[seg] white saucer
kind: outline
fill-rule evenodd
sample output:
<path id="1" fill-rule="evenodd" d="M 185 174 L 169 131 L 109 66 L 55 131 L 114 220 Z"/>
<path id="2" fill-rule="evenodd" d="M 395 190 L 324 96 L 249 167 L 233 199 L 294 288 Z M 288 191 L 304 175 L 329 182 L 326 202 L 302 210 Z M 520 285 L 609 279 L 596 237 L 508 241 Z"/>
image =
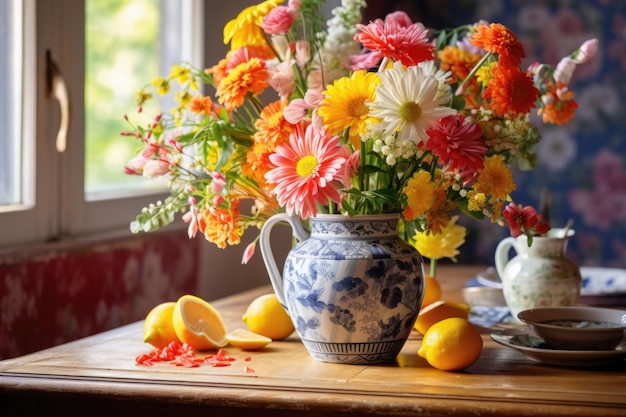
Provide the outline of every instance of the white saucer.
<path id="1" fill-rule="evenodd" d="M 595 267 L 581 266 L 580 271 L 583 282 L 580 295 L 580 303 L 588 305 L 605 305 L 616 306 L 626 304 L 626 269 L 616 268 Z M 476 274 L 476 278 L 477 282 L 484 286 L 496 288 L 502 288 L 502 282 L 495 268 L 492 266 Z"/>
<path id="2" fill-rule="evenodd" d="M 599 351 L 587 351 L 559 350 L 540 347 L 541 340 L 531 335 L 530 329 L 526 326 L 521 326 L 513 328 L 491 333 L 491 338 L 496 342 L 502 345 L 519 351 L 525 354 L 530 360 L 544 364 L 575 367 L 584 367 L 601 366 L 618 363 L 626 358 L 626 341 L 621 343 L 615 350 Z"/>

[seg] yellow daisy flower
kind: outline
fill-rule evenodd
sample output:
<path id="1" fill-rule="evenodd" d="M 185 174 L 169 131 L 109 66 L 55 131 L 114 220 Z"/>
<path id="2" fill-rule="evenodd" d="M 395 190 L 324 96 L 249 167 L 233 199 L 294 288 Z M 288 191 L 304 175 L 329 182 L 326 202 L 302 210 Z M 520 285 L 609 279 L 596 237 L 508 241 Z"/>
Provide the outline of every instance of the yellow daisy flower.
<path id="1" fill-rule="evenodd" d="M 478 82 L 479 82 L 484 86 L 486 86 L 492 77 L 491 73 L 491 69 L 496 65 L 496 61 L 494 61 L 487 64 L 483 65 L 477 70 L 475 75 Z"/>
<path id="2" fill-rule="evenodd" d="M 174 98 L 177 103 L 179 104 L 178 106 L 181 110 L 187 107 L 190 102 L 192 101 L 192 97 L 190 93 L 187 91 L 177 91 Z"/>
<path id="3" fill-rule="evenodd" d="M 160 96 L 164 96 L 165 95 L 169 92 L 170 88 L 169 81 L 162 77 L 155 77 L 151 82 L 152 85 L 156 88 L 157 88 L 157 92 Z"/>
<path id="4" fill-rule="evenodd" d="M 231 50 L 235 50 L 245 46 L 260 45 L 266 44 L 265 34 L 261 26 L 263 18 L 274 8 L 278 5 L 284 2 L 284 0 L 267 0 L 257 5 L 250 6 L 241 11 L 236 18 L 230 21 L 225 25 L 223 33 L 224 37 L 224 44 L 231 43 Z"/>
<path id="5" fill-rule="evenodd" d="M 500 200 L 506 200 L 511 192 L 515 190 L 516 187 L 512 173 L 505 163 L 504 158 L 500 155 L 494 155 L 485 159 L 484 167 L 478 171 L 478 177 L 474 189 L 491 196 L 491 201 Z"/>
<path id="6" fill-rule="evenodd" d="M 429 172 L 425 171 L 417 171 L 407 183 L 403 191 L 407 198 L 407 205 L 403 213 L 404 219 L 408 221 L 411 221 L 425 214 L 433 205 L 435 194 L 435 184 L 431 182 L 431 177 Z"/>
<path id="7" fill-rule="evenodd" d="M 368 124 L 379 123 L 379 119 L 370 116 L 367 103 L 374 100 L 376 88 L 381 81 L 376 74 L 362 70 L 354 72 L 351 77 L 343 77 L 337 80 L 324 91 L 324 98 L 317 112 L 322 118 L 330 134 L 338 135 L 349 129 L 350 141 L 357 150 L 360 146 L 360 138 L 366 133 Z"/>
<path id="8" fill-rule="evenodd" d="M 141 106 L 152 98 L 152 94 L 148 93 L 143 90 L 139 92 L 137 92 L 135 97 L 135 101 L 138 106 Z"/>
<path id="9" fill-rule="evenodd" d="M 446 258 L 454 259 L 460 253 L 458 249 L 465 241 L 467 231 L 465 227 L 457 224 L 459 216 L 453 216 L 447 225 L 442 229 L 440 233 L 421 232 L 417 232 L 414 238 L 414 245 L 422 255 L 432 260 Z"/>
<path id="10" fill-rule="evenodd" d="M 481 192 L 477 192 L 476 190 L 470 190 L 467 195 L 468 203 L 468 211 L 482 212 L 483 208 L 486 207 L 486 198 L 485 194 Z"/>
<path id="11" fill-rule="evenodd" d="M 171 79 L 177 79 L 180 84 L 183 85 L 191 79 L 191 70 L 187 67 L 179 65 L 173 65 L 171 69 L 169 74 Z"/>

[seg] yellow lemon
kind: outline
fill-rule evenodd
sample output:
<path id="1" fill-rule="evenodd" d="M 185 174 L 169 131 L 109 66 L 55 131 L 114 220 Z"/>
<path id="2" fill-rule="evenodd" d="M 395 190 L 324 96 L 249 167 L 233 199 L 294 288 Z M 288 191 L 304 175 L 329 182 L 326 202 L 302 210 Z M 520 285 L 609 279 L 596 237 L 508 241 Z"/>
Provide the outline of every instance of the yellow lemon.
<path id="1" fill-rule="evenodd" d="M 240 328 L 231 331 L 225 336 L 230 345 L 240 348 L 244 350 L 258 350 L 263 348 L 272 341 L 272 339 L 258 334 L 245 329 Z"/>
<path id="2" fill-rule="evenodd" d="M 426 275 L 425 282 L 425 291 L 422 303 L 421 308 L 423 308 L 439 300 L 440 300 L 442 291 L 437 279 L 429 275 Z"/>
<path id="3" fill-rule="evenodd" d="M 481 354 L 483 345 L 483 341 L 479 332 L 468 320 L 461 318 L 449 318 L 438 322 L 429 328 L 423 338 L 422 343 L 418 351 L 418 355 L 426 359 L 430 365 L 438 369 L 449 371 L 463 369 L 468 367 L 477 361 Z"/>
<path id="4" fill-rule="evenodd" d="M 455 303 L 443 300 L 439 300 L 421 309 L 414 326 L 417 331 L 423 335 L 434 324 L 444 319 L 455 317 L 467 319 L 469 317 L 470 305 Z"/>
<path id="5" fill-rule="evenodd" d="M 260 335 L 276 340 L 280 340 L 286 338 L 294 331 L 294 327 L 290 318 L 274 293 L 260 295 L 250 303 L 246 311 L 241 318 L 251 331 Z"/>
<path id="6" fill-rule="evenodd" d="M 165 302 L 154 307 L 146 316 L 143 327 L 144 342 L 148 343 L 157 348 L 163 348 L 173 341 L 179 341 L 174 329 L 172 320 L 174 308 L 176 304 L 175 302 Z"/>
<path id="7" fill-rule="evenodd" d="M 227 330 L 220 313 L 211 305 L 206 301 L 198 297 L 191 295 L 183 295 L 176 303 L 172 318 L 175 331 L 181 342 L 189 344 L 193 348 L 197 350 L 205 350 L 224 347 L 228 342 L 225 337 Z"/>

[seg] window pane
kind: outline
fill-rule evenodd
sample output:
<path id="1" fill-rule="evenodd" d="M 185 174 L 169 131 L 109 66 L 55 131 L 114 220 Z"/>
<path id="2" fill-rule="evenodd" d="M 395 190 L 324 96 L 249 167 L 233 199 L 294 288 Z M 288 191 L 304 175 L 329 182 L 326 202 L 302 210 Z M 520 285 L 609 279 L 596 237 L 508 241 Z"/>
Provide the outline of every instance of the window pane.
<path id="1" fill-rule="evenodd" d="M 190 31 L 191 24 L 182 25 L 189 2 L 177 0 L 87 0 L 85 28 L 86 33 L 85 112 L 85 192 L 89 199 L 115 197 L 114 193 L 126 195 L 139 189 L 160 188 L 157 182 L 124 174 L 123 168 L 134 155 L 140 144 L 128 137 L 120 137 L 120 131 L 130 130 L 123 118 L 124 113 L 130 116 L 134 124 L 148 125 L 158 110 L 147 108 L 139 116 L 134 105 L 135 94 L 154 77 L 168 74 L 171 64 L 190 59 L 184 56 L 182 27 Z"/>
<path id="2" fill-rule="evenodd" d="M 0 136 L 0 195 L 0 206 L 4 205 L 21 203 L 21 140 L 21 91 L 22 81 L 21 74 L 22 52 L 21 23 L 22 25 L 21 0 L 0 1 L 0 124 L 3 128 L 3 132 Z"/>

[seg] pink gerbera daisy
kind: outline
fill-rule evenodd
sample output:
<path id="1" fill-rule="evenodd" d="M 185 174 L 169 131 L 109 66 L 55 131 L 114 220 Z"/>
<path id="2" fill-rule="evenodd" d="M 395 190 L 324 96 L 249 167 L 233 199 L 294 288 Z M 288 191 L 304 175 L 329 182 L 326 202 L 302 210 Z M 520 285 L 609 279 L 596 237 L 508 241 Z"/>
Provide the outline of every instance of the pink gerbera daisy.
<path id="1" fill-rule="evenodd" d="M 279 204 L 285 207 L 288 214 L 296 213 L 304 219 L 317 214 L 317 203 L 327 205 L 330 200 L 340 204 L 341 198 L 340 189 L 348 185 L 349 180 L 343 167 L 350 156 L 348 149 L 339 143 L 339 136 L 331 136 L 307 123 L 300 123 L 291 134 L 289 143 L 278 146 L 275 152 L 268 157 L 274 167 L 264 176 L 269 184 L 275 184 L 273 191 Z"/>
<path id="2" fill-rule="evenodd" d="M 484 156 L 487 151 L 487 147 L 482 136 L 482 130 L 478 124 L 470 123 L 466 123 L 463 114 L 453 115 L 440 119 L 436 125 L 430 127 L 426 132 L 429 138 L 425 146 L 432 151 L 441 161 L 451 169 L 460 171 L 467 170 L 476 171 L 483 167 Z"/>
<path id="3" fill-rule="evenodd" d="M 432 44 L 428 42 L 427 31 L 417 24 L 413 24 L 409 26 L 404 26 L 394 19 L 389 19 L 384 21 L 379 18 L 367 25 L 357 24 L 357 28 L 361 31 L 354 36 L 355 40 L 359 42 L 366 48 L 372 51 L 380 51 L 384 57 L 397 61 L 407 66 L 413 66 L 423 61 L 432 60 L 435 48 Z"/>

